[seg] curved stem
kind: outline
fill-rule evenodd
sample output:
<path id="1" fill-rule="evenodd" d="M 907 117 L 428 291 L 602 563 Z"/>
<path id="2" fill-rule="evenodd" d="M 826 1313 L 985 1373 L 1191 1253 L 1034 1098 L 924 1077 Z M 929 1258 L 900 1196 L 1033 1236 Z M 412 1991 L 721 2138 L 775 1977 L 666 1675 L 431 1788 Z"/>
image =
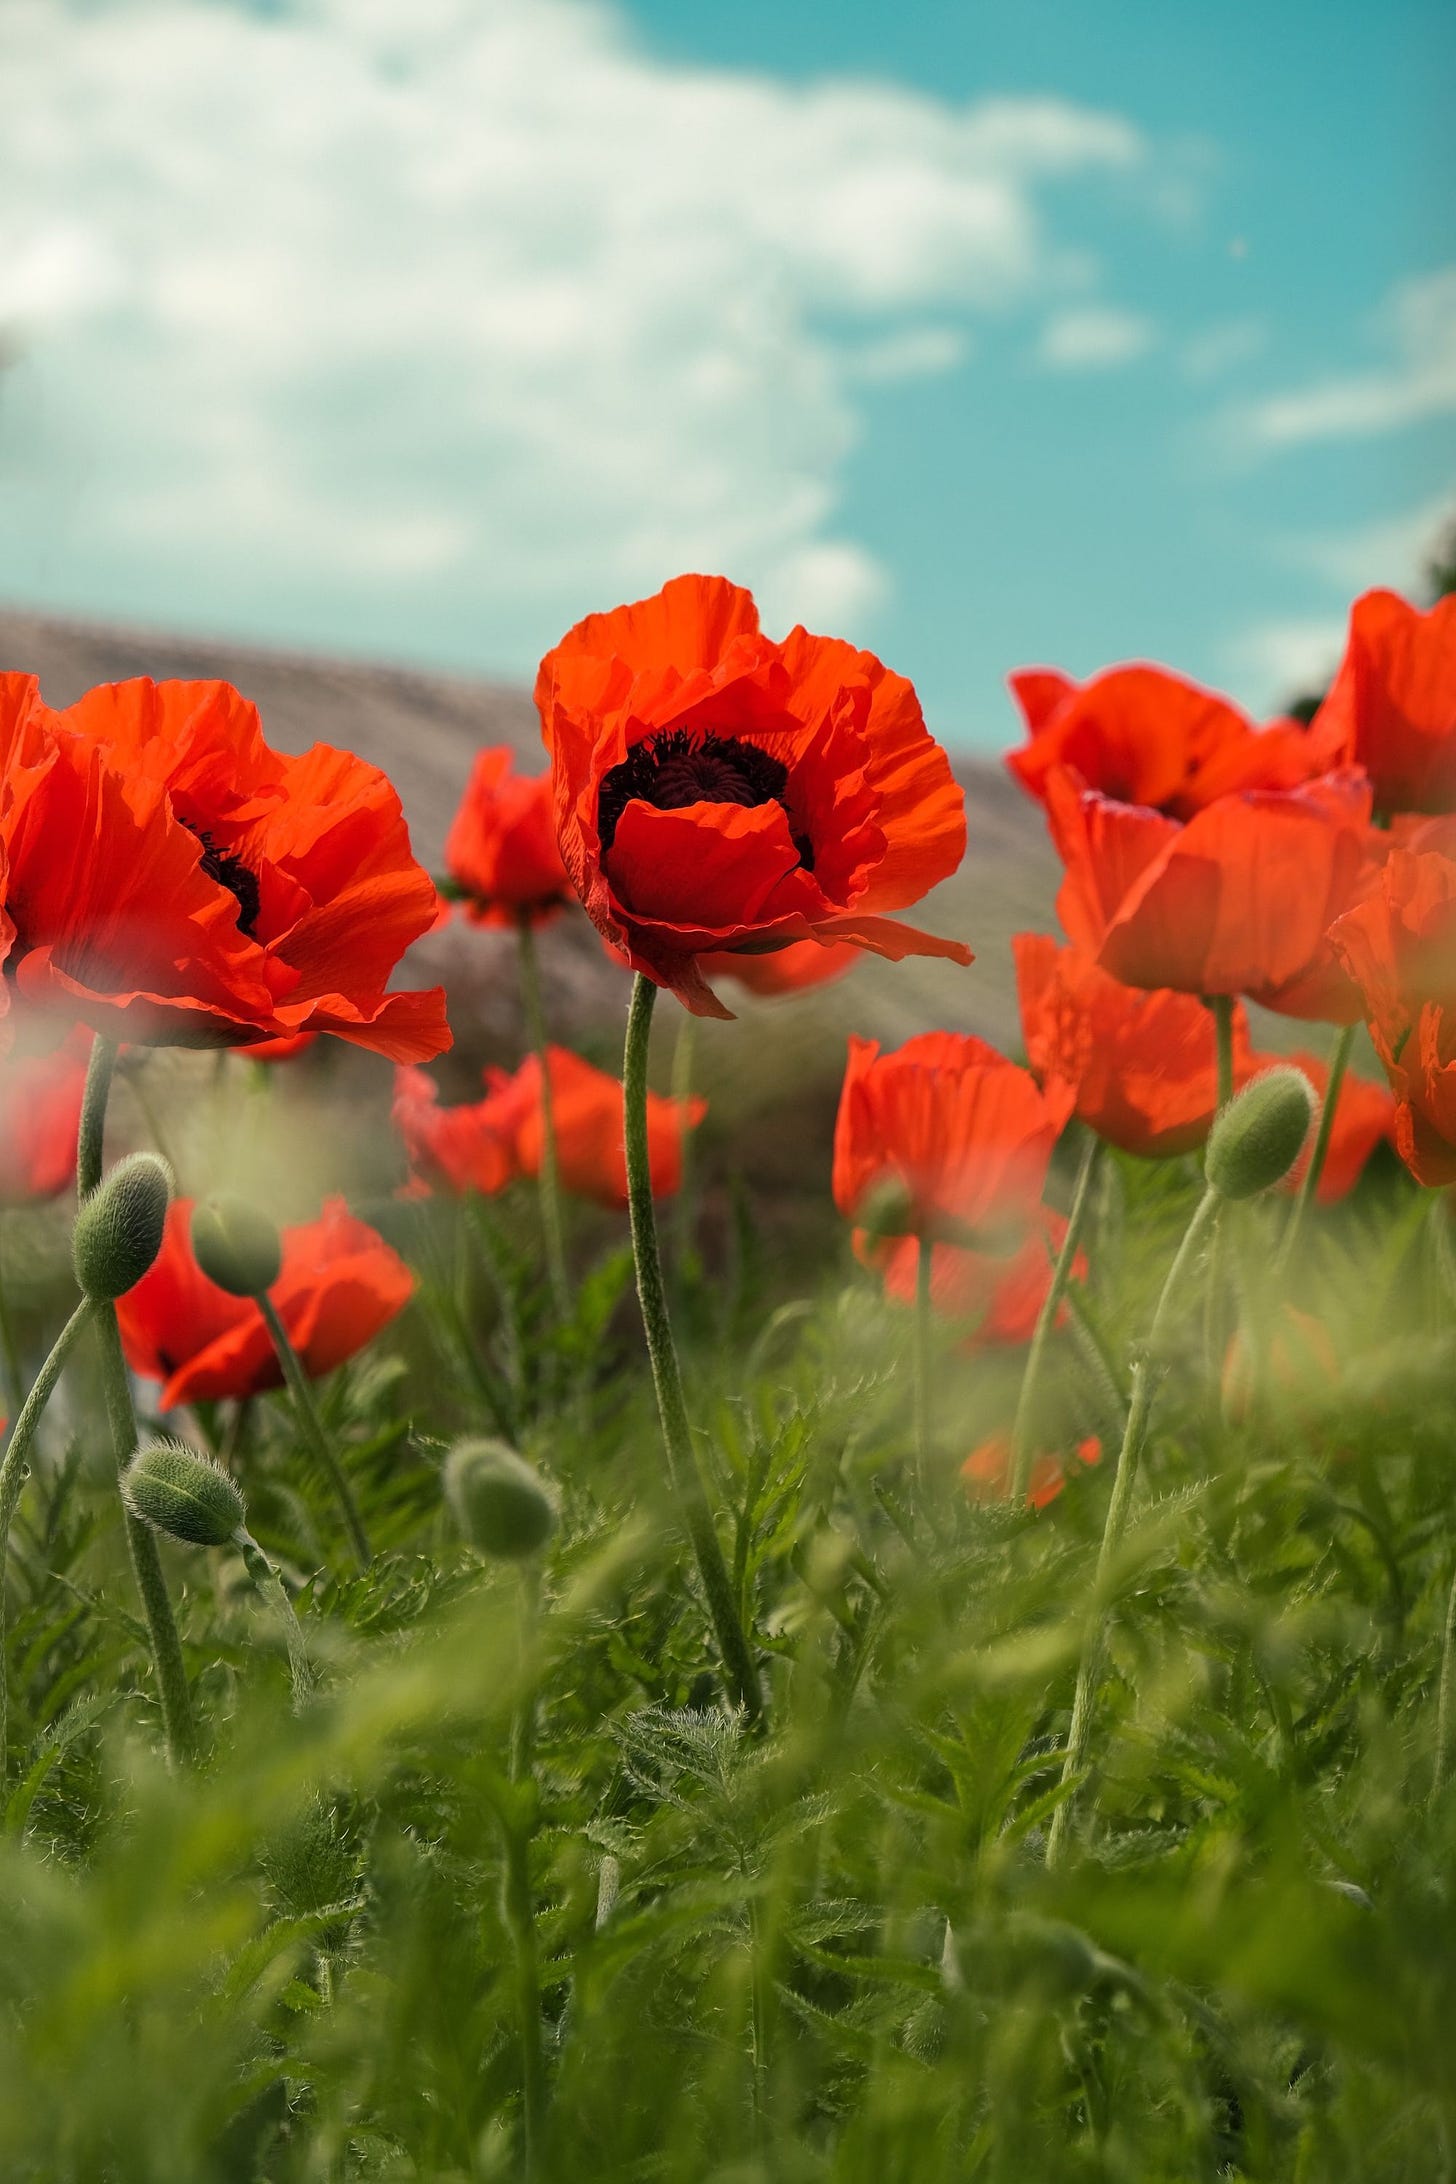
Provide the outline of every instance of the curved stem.
<path id="1" fill-rule="evenodd" d="M 1011 1507 L 1019 1508 L 1025 1503 L 1033 1457 L 1034 1402 L 1046 1347 L 1071 1276 L 1090 1204 L 1090 1190 L 1101 1141 L 1089 1132 L 1081 1156 L 1064 1238 L 1054 1266 L 1051 1282 L 1037 1318 L 1022 1379 L 1012 1431 Z"/>
<path id="2" fill-rule="evenodd" d="M 649 1352 L 670 1480 L 688 1529 L 729 1685 L 752 1720 L 761 1717 L 763 1704 L 758 1678 L 715 1530 L 693 1440 L 666 1302 L 650 1176 L 647 1125 L 647 1063 L 656 986 L 639 972 L 635 979 L 629 1012 L 624 1061 L 624 1120 L 630 1221 L 639 1299 Z"/>
<path id="3" fill-rule="evenodd" d="M 530 1044 L 539 1064 L 542 1126 L 542 1157 L 538 1180 L 549 1280 L 558 1317 L 564 1321 L 571 1316 L 571 1296 L 566 1264 L 558 1150 L 545 1023 L 534 932 L 529 922 L 523 918 L 517 925 L 521 988 Z"/>
<path id="4" fill-rule="evenodd" d="M 243 1528 L 234 1536 L 250 1578 L 260 1595 L 281 1620 L 288 1651 L 294 1713 L 301 1712 L 313 1692 L 315 1684 L 313 1669 L 306 1650 L 295 1607 L 284 1586 L 278 1570 L 256 1540 Z"/>
<path id="5" fill-rule="evenodd" d="M 1282 1270 L 1290 1256 L 1316 1192 L 1327 1157 L 1337 1106 L 1357 1027 L 1351 1024 L 1340 1029 L 1331 1052 L 1327 1081 L 1315 1142 L 1278 1250 L 1275 1270 Z"/>
<path id="6" fill-rule="evenodd" d="M 917 1240 L 916 1277 L 913 1329 L 913 1413 L 916 1465 L 922 1489 L 930 1478 L 931 1438 L 930 1415 L 930 1365 L 933 1261 L 933 1242 L 922 1234 Z"/>
<path id="7" fill-rule="evenodd" d="M 4 1646 L 9 1534 L 19 1496 L 28 1473 L 26 1460 L 35 1431 L 58 1381 L 69 1351 L 90 1317 L 92 1306 L 85 1298 L 74 1310 L 45 1360 L 17 1418 L 0 1467 L 0 1780 L 6 1771 L 8 1720 L 8 1684 Z"/>
<path id="8" fill-rule="evenodd" d="M 1093 1603 L 1081 1651 L 1061 1783 L 1066 1793 L 1053 1815 L 1047 1843 L 1047 1865 L 1059 1862 L 1070 1822 L 1075 1780 L 1084 1766 L 1090 1738 L 1092 1710 L 1102 1649 L 1105 1581 L 1123 1536 L 1161 1372 L 1159 1356 L 1172 1306 L 1221 1203 L 1218 1193 L 1207 1189 L 1190 1222 L 1163 1285 L 1145 1345 L 1134 1365 L 1130 1404 L 1096 1565 Z"/>
<path id="9" fill-rule="evenodd" d="M 155 1534 L 147 1526 L 124 1511 L 124 1526 L 133 1573 L 144 1611 L 169 1753 L 175 1765 L 191 1759 L 196 1743 L 190 1691 Z M 119 1477 L 134 1452 L 138 1441 L 136 1416 L 113 1303 L 97 1301 L 91 1307 L 98 1336 L 104 1397 Z M 95 1037 L 89 1062 L 78 1135 L 77 1198 L 85 1198 L 101 1181 L 106 1111 L 116 1060 L 115 1044 L 100 1034 Z"/>
<path id="10" fill-rule="evenodd" d="M 270 1297 L 265 1293 L 256 1298 L 290 1392 L 296 1415 L 311 1449 L 324 1470 L 338 1502 L 356 1559 L 361 1569 L 367 1568 L 371 1559 L 370 1547 L 354 1497 L 316 1406 L 310 1384 Z"/>

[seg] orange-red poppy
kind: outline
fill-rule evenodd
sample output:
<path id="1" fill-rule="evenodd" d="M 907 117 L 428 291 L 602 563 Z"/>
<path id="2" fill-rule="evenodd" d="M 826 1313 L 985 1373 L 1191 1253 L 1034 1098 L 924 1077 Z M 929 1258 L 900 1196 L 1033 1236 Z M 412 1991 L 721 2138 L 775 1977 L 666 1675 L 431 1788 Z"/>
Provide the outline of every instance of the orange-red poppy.
<path id="1" fill-rule="evenodd" d="M 70 709 L 47 716 L 56 746 L 102 764 L 138 820 L 167 816 L 167 854 L 206 906 L 210 942 L 220 930 L 257 1000 L 196 989 L 186 1035 L 203 1043 L 241 1044 L 321 1029 L 400 1061 L 425 1060 L 449 1046 L 443 991 L 387 993 L 386 985 L 406 948 L 434 924 L 438 907 L 434 884 L 413 858 L 398 796 L 382 773 L 356 757 L 318 744 L 298 758 L 276 753 L 265 743 L 257 710 L 227 683 L 138 680 L 97 687 Z M 170 874 L 153 874 L 148 895 L 159 922 L 169 905 Z M 124 961 L 138 943 L 131 929 L 105 929 L 104 941 Z M 84 867 L 95 852 L 90 838 L 83 845 L 58 862 Z"/>
<path id="2" fill-rule="evenodd" d="M 1109 668 L 1080 684 L 1053 669 L 1029 669 L 1011 675 L 1009 685 L 1027 726 L 1029 742 L 1006 756 L 1011 772 L 1032 795 L 1046 802 L 1051 775 L 1070 766 L 1087 787 L 1119 802 L 1145 806 L 1184 821 L 1218 797 L 1243 789 L 1292 787 L 1333 764 L 1327 740 L 1286 719 L 1261 729 L 1229 700 L 1157 665 L 1136 663 Z"/>
<path id="3" fill-rule="evenodd" d="M 97 744 L 60 731 L 31 676 L 3 675 L 0 682 L 0 949 L 8 976 L 0 983 L 0 1011 L 8 1004 L 11 987 L 52 1014 L 76 1018 L 118 1039 L 196 1044 L 273 1023 L 274 999 L 261 949 L 239 929 L 237 899 L 204 871 L 200 843 L 173 818 L 164 789 L 146 777 L 127 782 Z"/>
<path id="4" fill-rule="evenodd" d="M 315 1045 L 320 1034 L 311 1030 L 298 1033 L 246 1043 L 233 1050 L 240 1058 L 270 1064 L 282 1063 L 296 1059 Z"/>
<path id="5" fill-rule="evenodd" d="M 703 956 L 800 941 L 843 942 L 892 957 L 931 953 L 968 963 L 965 945 L 924 935 L 884 914 L 909 907 L 957 868 L 965 846 L 964 800 L 943 751 L 930 737 L 912 686 L 865 651 L 796 629 L 780 644 L 762 635 L 752 595 L 722 579 L 687 574 L 653 597 L 580 622 L 542 661 L 535 694 L 551 759 L 558 837 L 573 885 L 597 927 L 639 972 L 674 990 L 694 1013 L 728 1015 L 702 976 Z"/>
<path id="6" fill-rule="evenodd" d="M 969 1348 L 1013 1346 L 1029 1343 L 1051 1286 L 1054 1259 L 1066 1236 L 1067 1220 L 1049 1208 L 1037 1208 L 1029 1234 L 1009 1252 L 975 1251 L 949 1243 L 932 1244 L 931 1305 L 944 1317 L 970 1322 Z M 917 1293 L 919 1241 L 911 1236 L 875 1238 L 856 1230 L 853 1245 L 862 1262 L 880 1272 L 886 1295 L 899 1303 L 912 1304 Z M 1085 1281 L 1088 1266 L 1084 1253 L 1077 1252 L 1072 1278 Z"/>
<path id="7" fill-rule="evenodd" d="M 877 1043 L 852 1036 L 834 1136 L 833 1194 L 840 1211 L 853 1221 L 873 1213 L 876 1231 L 956 1244 L 969 1249 L 1011 1250 L 1038 1221 L 1047 1168 L 1058 1135 L 1071 1111 L 1072 1093 L 1060 1084 L 1039 1088 L 1031 1074 L 976 1037 L 933 1031 L 913 1038 L 895 1052 L 882 1054 Z"/>
<path id="8" fill-rule="evenodd" d="M 12 1206 L 52 1197 L 69 1186 L 75 1177 L 79 1122 L 92 1041 L 91 1032 L 77 1026 L 59 1046 L 46 1051 L 26 1051 L 23 1042 L 0 1060 L 0 1206 Z"/>
<path id="9" fill-rule="evenodd" d="M 964 1461 L 960 1472 L 971 1495 L 978 1500 L 1005 1498 L 1009 1494 L 1012 1463 L 1012 1446 L 1009 1434 L 996 1434 L 981 1442 Z M 1028 1506 L 1042 1510 L 1062 1492 L 1068 1475 L 1068 1462 L 1060 1455 L 1042 1454 L 1036 1457 L 1031 1468 L 1027 1497 Z M 1073 1454 L 1082 1465 L 1093 1466 L 1101 1460 L 1101 1442 L 1094 1435 L 1079 1441 Z"/>
<path id="10" fill-rule="evenodd" d="M 1314 724 L 1322 740 L 1347 760 L 1363 765 L 1373 784 L 1375 808 L 1386 815 L 1401 812 L 1438 813 L 1456 811 L 1456 595 L 1448 596 L 1424 614 L 1390 591 L 1377 590 L 1364 594 L 1352 607 L 1345 655 Z"/>
<path id="11" fill-rule="evenodd" d="M 456 1107 L 440 1107 L 434 1082 L 421 1070 L 397 1071 L 394 1117 L 414 1170 L 424 1180 L 457 1191 L 497 1192 L 518 1176 L 538 1175 L 545 1149 L 540 1062 L 532 1055 L 512 1074 L 495 1068 L 485 1071 L 486 1098 Z M 553 1045 L 547 1048 L 559 1180 L 566 1191 L 620 1211 L 627 1203 L 622 1080 L 597 1069 L 567 1049 Z M 679 1100 L 648 1093 L 649 1174 L 655 1196 L 670 1196 L 681 1186 L 683 1135 L 707 1113 L 704 1099 Z"/>
<path id="12" fill-rule="evenodd" d="M 282 1374 L 257 1302 L 222 1291 L 200 1271 L 189 1244 L 192 1201 L 183 1199 L 169 1207 L 161 1253 L 149 1272 L 116 1306 L 127 1362 L 138 1375 L 163 1382 L 159 1408 L 227 1397 L 242 1398 L 282 1384 Z M 281 1231 L 282 1269 L 268 1294 L 305 1371 L 313 1378 L 326 1374 L 365 1347 L 404 1307 L 414 1290 L 411 1271 L 373 1228 L 350 1214 L 342 1197 L 327 1200 L 318 1219 Z"/>
<path id="13" fill-rule="evenodd" d="M 1246 996 L 1284 1014 L 1347 1023 L 1360 1015 L 1359 997 L 1328 944 L 1328 927 L 1372 882 L 1385 846 L 1370 828 L 1370 787 L 1358 769 L 1331 773 L 1287 791 L 1251 791 L 1219 797 L 1183 824 L 1155 810 L 1109 799 L 1065 769 L 1048 776 L 1048 820 L 1067 873 L 1057 901 L 1062 924 L 1075 946 L 1126 985 L 1208 996 Z"/>
<path id="14" fill-rule="evenodd" d="M 523 777 L 514 773 L 514 756 L 509 747 L 491 747 L 477 753 L 463 798 L 445 840 L 445 866 L 454 890 L 471 922 L 491 926 L 544 923 L 572 898 L 572 890 L 558 845 L 550 775 Z"/>
<path id="15" fill-rule="evenodd" d="M 1076 1116 L 1099 1136 L 1129 1152 L 1151 1158 L 1180 1154 L 1203 1144 L 1217 1107 L 1216 1032 L 1211 1012 L 1196 995 L 1165 989 L 1136 989 L 1122 983 L 1081 952 L 1042 934 L 1019 934 L 1012 939 L 1024 1040 L 1031 1069 L 1042 1083 L 1060 1081 L 1073 1089 Z M 1232 1017 L 1236 1079 L 1246 1072 L 1249 1058 L 1247 1021 L 1240 1005 Z"/>
<path id="16" fill-rule="evenodd" d="M 1371 892 L 1335 922 L 1331 936 L 1334 949 L 1361 992 L 1368 1027 L 1395 1097 L 1395 1146 L 1419 1182 L 1438 1186 L 1456 1181 L 1456 861 L 1434 849 L 1418 852 L 1395 846 Z"/>
<path id="17" fill-rule="evenodd" d="M 849 943 L 823 944 L 810 940 L 756 953 L 747 952 L 708 954 L 698 958 L 700 971 L 709 982 L 725 977 L 759 998 L 773 998 L 810 990 L 842 978 L 860 958 L 861 949 Z"/>

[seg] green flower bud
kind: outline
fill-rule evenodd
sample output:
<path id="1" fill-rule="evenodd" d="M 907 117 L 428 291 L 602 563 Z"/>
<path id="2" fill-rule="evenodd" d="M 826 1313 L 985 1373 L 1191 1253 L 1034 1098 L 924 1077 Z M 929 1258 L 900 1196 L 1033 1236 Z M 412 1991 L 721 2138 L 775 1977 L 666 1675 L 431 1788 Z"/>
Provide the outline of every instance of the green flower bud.
<path id="1" fill-rule="evenodd" d="M 142 1150 L 119 1162 L 80 1206 L 73 1233 L 73 1262 L 77 1280 L 86 1296 L 94 1300 L 114 1300 L 133 1288 L 152 1266 L 160 1249 L 174 1181 L 169 1166 L 157 1154 Z"/>
<path id="2" fill-rule="evenodd" d="M 1297 1068 L 1286 1066 L 1269 1070 L 1250 1082 L 1217 1116 L 1208 1139 L 1205 1174 L 1209 1186 L 1225 1198 L 1238 1200 L 1252 1197 L 1278 1183 L 1296 1162 L 1314 1119 L 1315 1095 L 1307 1077 Z"/>
<path id="3" fill-rule="evenodd" d="M 916 1224 L 916 1211 L 912 1194 L 902 1180 L 887 1174 L 873 1184 L 855 1207 L 855 1223 L 871 1237 L 898 1237 L 914 1231 Z"/>
<path id="4" fill-rule="evenodd" d="M 139 1449 L 121 1478 L 121 1495 L 130 1514 L 158 1531 L 186 1544 L 220 1546 L 230 1543 L 245 1523 L 245 1507 L 242 1495 L 229 1475 L 217 1464 L 178 1442 L 159 1442 Z"/>
<path id="5" fill-rule="evenodd" d="M 554 1498 L 540 1475 L 503 1441 L 474 1438 L 457 1444 L 447 1459 L 444 1476 L 445 1494 L 462 1535 L 481 1554 L 507 1560 L 526 1559 L 544 1548 L 557 1525 L 557 1511 Z"/>
<path id="6" fill-rule="evenodd" d="M 210 1281 L 234 1296 L 255 1298 L 266 1292 L 278 1279 L 281 1268 L 281 1245 L 278 1231 L 268 1216 L 237 1196 L 225 1195 L 197 1205 L 192 1213 L 190 1233 L 193 1252 L 199 1266 Z"/>

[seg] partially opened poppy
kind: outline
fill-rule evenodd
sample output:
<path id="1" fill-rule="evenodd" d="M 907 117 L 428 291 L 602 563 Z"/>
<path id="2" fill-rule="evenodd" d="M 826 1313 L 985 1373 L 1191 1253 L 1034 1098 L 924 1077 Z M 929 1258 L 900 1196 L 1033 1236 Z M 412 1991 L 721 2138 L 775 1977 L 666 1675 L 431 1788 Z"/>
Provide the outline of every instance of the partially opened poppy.
<path id="1" fill-rule="evenodd" d="M 1373 784 L 1375 809 L 1386 815 L 1402 812 L 1437 813 L 1456 811 L 1456 594 L 1445 597 L 1426 613 L 1387 590 L 1365 593 L 1352 607 L 1346 650 L 1340 668 L 1316 718 L 1316 732 L 1345 759 L 1363 765 Z"/>
<path id="2" fill-rule="evenodd" d="M 1128 987 L 1083 953 L 1044 934 L 1019 934 L 1012 940 L 1027 1060 L 1040 1083 L 1061 1082 L 1072 1088 L 1075 1115 L 1099 1136 L 1126 1151 L 1149 1158 L 1188 1153 L 1204 1142 L 1218 1105 L 1215 1023 L 1208 1008 L 1192 993 Z M 1249 1061 L 1247 1020 L 1241 1007 L 1235 1006 L 1232 1026 L 1235 1078 L 1240 1081 Z"/>
<path id="3" fill-rule="evenodd" d="M 1029 1234 L 1009 1252 L 975 1251 L 947 1243 L 932 1244 L 931 1306 L 944 1317 L 969 1322 L 969 1348 L 1015 1346 L 1030 1342 L 1051 1285 L 1054 1260 L 1065 1238 L 1068 1222 L 1050 1208 L 1040 1207 L 1033 1219 Z M 880 1272 L 886 1297 L 911 1305 L 917 1294 L 919 1243 L 914 1237 L 873 1237 L 857 1230 L 853 1245 L 862 1262 Z M 1088 1270 L 1085 1254 L 1077 1252 L 1071 1278 L 1084 1281 Z M 1058 1316 L 1058 1325 L 1067 1316 L 1064 1305 Z"/>
<path id="4" fill-rule="evenodd" d="M 1396 1100 L 1395 1144 L 1402 1159 L 1422 1184 L 1443 1185 L 1456 1181 L 1456 861 L 1434 850 L 1417 853 L 1397 846 L 1393 849 L 1374 889 L 1332 927 L 1332 945 L 1361 992 L 1367 1024 Z"/>
<path id="5" fill-rule="evenodd" d="M 1012 1472 L 1012 1442 L 1008 1434 L 997 1434 L 980 1443 L 965 1460 L 960 1472 L 970 1494 L 978 1500 L 1007 1498 Z M 1068 1461 L 1059 1455 L 1041 1454 L 1033 1461 L 1027 1496 L 1028 1505 L 1039 1510 L 1049 1505 L 1063 1491 L 1069 1471 Z M 1084 1466 L 1096 1465 L 1101 1459 L 1101 1442 L 1095 1435 L 1079 1441 L 1073 1455 Z"/>
<path id="6" fill-rule="evenodd" d="M 0 1061 L 0 1208 L 50 1198 L 70 1186 L 75 1176 L 79 1122 L 92 1042 L 92 1034 L 78 1026 L 54 1049 L 29 1052 L 23 1034 Z"/>
<path id="7" fill-rule="evenodd" d="M 702 975 L 703 956 L 803 942 L 842 942 L 892 957 L 930 953 L 969 963 L 969 949 L 908 928 L 884 914 L 909 907 L 957 868 L 965 846 L 963 799 L 944 752 L 929 736 L 912 686 L 865 651 L 796 629 L 780 644 L 762 635 L 752 596 L 722 578 L 677 577 L 652 598 L 580 622 L 542 661 L 535 690 L 552 767 L 558 836 L 571 881 L 596 926 L 636 970 L 674 991 L 695 1013 L 728 1015 Z"/>
<path id="8" fill-rule="evenodd" d="M 1330 773 L 1289 791 L 1252 791 L 1220 797 L 1183 824 L 1150 808 L 1119 802 L 1086 788 L 1069 769 L 1048 779 L 1048 816 L 1066 871 L 1057 910 L 1073 944 L 1125 985 L 1207 996 L 1245 996 L 1283 1014 L 1336 1022 L 1353 1022 L 1360 1013 L 1359 995 L 1328 945 L 1330 924 L 1372 884 L 1386 845 L 1370 828 L 1370 787 L 1358 769 Z"/>
<path id="9" fill-rule="evenodd" d="M 532 1055 L 512 1074 L 494 1068 L 485 1071 L 486 1097 L 478 1102 L 443 1108 L 432 1080 L 421 1070 L 398 1070 L 393 1114 L 416 1175 L 453 1191 L 497 1192 L 517 1177 L 538 1175 L 545 1149 L 540 1062 Z M 565 1190 L 616 1210 L 627 1205 L 622 1081 L 555 1044 L 547 1048 L 559 1182 Z M 702 1120 L 707 1103 L 698 1097 L 683 1101 L 648 1093 L 647 1106 L 650 1181 L 656 1197 L 674 1194 L 681 1184 L 683 1135 Z"/>
<path id="10" fill-rule="evenodd" d="M 117 1313 L 126 1360 L 138 1375 L 162 1382 L 159 1408 L 166 1410 L 197 1401 L 245 1397 L 282 1385 L 282 1372 L 257 1303 L 219 1289 L 199 1269 L 189 1241 L 192 1201 L 183 1199 L 169 1207 L 161 1253 L 142 1281 L 117 1302 Z M 342 1197 L 327 1200 L 318 1219 L 281 1231 L 282 1270 L 268 1293 L 292 1345 L 310 1377 L 321 1377 L 360 1351 L 400 1313 L 414 1290 L 409 1268 L 371 1226 L 351 1215 Z"/>
<path id="11" fill-rule="evenodd" d="M 171 850 L 205 891 L 211 922 L 229 929 L 241 970 L 259 991 L 256 1004 L 198 991 L 187 1035 L 200 1043 L 241 1044 L 322 1030 L 400 1061 L 426 1060 L 450 1045 L 442 991 L 387 993 L 385 985 L 406 948 L 434 925 L 439 907 L 433 881 L 414 860 L 397 794 L 381 772 L 358 758 L 319 744 L 298 758 L 274 752 L 264 740 L 257 710 L 228 683 L 138 680 L 99 687 L 49 721 L 57 745 L 104 762 L 136 813 L 170 817 Z"/>
<path id="12" fill-rule="evenodd" d="M 973 1036 L 934 1032 L 920 1035 L 887 1055 L 873 1042 L 852 1036 L 834 1136 L 833 1192 L 838 1210 L 852 1220 L 871 1221 L 876 1232 L 1007 1253 L 1040 1221 L 1042 1189 L 1055 1142 L 1072 1109 L 1072 1094 L 1062 1084 L 1039 1088 L 1030 1073 Z"/>
<path id="13" fill-rule="evenodd" d="M 1220 796 L 1245 788 L 1290 788 L 1333 764 L 1327 740 L 1286 719 L 1262 729 L 1229 700 L 1157 665 L 1136 663 L 1109 668 L 1080 684 L 1053 669 L 1031 669 L 1012 674 L 1008 683 L 1029 731 L 1026 745 L 1007 754 L 1007 767 L 1028 792 L 1045 803 L 1052 774 L 1071 767 L 1087 787 L 1120 802 L 1145 806 L 1183 821 Z"/>
<path id="14" fill-rule="evenodd" d="M 466 916 L 474 923 L 491 926 L 541 923 L 555 915 L 573 894 L 558 844 L 550 775 L 523 777 L 514 772 L 514 755 L 508 747 L 493 747 L 477 753 L 462 801 L 445 840 L 445 863 L 453 895 L 463 903 Z"/>

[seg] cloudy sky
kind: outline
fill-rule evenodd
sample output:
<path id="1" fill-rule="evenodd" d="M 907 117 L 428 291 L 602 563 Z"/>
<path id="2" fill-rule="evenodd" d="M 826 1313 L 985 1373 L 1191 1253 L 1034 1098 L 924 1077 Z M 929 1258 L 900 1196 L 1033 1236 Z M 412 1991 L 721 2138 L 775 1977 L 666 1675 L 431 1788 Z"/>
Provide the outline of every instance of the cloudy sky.
<path id="1" fill-rule="evenodd" d="M 915 678 L 944 737 L 991 748 L 1007 737 L 1004 671 L 1038 659 L 1082 671 L 1126 655 L 1160 656 L 1265 708 L 1327 664 L 1351 593 L 1377 580 L 1409 588 L 1456 492 L 1456 23 L 1447 0 L 1223 0 L 1213 9 L 1091 0 L 737 0 L 731 9 L 628 0 L 7 0 L 0 4 L 0 598 L 69 612 L 521 676 L 570 621 L 698 566 L 753 584 L 770 628 L 797 621 L 861 639 Z"/>

